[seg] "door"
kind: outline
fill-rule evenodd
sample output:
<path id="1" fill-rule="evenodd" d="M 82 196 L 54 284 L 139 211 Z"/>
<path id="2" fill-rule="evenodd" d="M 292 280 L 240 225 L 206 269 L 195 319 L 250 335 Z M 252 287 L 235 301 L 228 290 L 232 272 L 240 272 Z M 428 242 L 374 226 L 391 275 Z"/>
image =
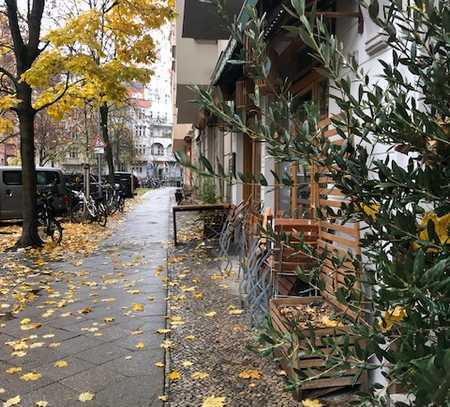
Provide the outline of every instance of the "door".
<path id="1" fill-rule="evenodd" d="M 22 177 L 21 170 L 3 170 L 1 176 L 0 205 L 0 214 L 1 219 L 18 219 L 22 218 Z"/>

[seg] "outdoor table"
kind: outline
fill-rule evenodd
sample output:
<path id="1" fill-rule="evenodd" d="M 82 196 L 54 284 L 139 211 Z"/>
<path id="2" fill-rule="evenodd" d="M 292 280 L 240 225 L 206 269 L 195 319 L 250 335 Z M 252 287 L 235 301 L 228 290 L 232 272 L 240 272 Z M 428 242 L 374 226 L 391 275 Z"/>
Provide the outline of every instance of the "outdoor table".
<path id="1" fill-rule="evenodd" d="M 178 243 L 177 238 L 177 225 L 176 214 L 179 212 L 195 212 L 216 211 L 221 210 L 226 211 L 232 206 L 229 204 L 201 204 L 199 205 L 195 204 L 193 205 L 181 205 L 173 206 L 172 210 L 173 212 L 173 221 L 174 239 L 174 243 L 175 247 Z"/>

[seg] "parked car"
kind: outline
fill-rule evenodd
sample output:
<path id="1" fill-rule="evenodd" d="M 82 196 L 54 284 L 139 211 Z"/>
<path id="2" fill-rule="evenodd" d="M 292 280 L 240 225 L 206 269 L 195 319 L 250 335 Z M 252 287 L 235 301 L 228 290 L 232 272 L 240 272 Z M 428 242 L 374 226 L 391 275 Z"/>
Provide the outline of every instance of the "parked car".
<path id="1" fill-rule="evenodd" d="M 18 167 L 0 166 L 0 220 L 22 219 L 22 199 L 23 195 L 22 186 L 22 168 Z M 51 189 L 54 194 L 53 204 L 56 214 L 61 214 L 66 213 L 70 200 L 67 193 L 65 185 L 65 179 L 62 170 L 54 168 L 42 168 L 38 167 L 36 170 L 38 192 Z"/>

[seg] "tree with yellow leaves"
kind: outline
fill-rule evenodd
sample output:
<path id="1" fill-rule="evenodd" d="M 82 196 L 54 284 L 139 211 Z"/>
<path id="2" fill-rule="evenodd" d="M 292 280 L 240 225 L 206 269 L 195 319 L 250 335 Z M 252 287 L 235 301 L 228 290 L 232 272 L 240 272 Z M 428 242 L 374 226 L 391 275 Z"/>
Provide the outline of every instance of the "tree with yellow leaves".
<path id="1" fill-rule="evenodd" d="M 4 0 L 0 5 L 0 24 L 9 28 L 1 31 L 0 46 L 0 133 L 12 132 L 15 123 L 10 114 L 15 113 L 18 119 L 21 142 L 21 154 L 23 181 L 23 228 L 19 246 L 35 246 L 41 244 L 37 231 L 37 212 L 34 123 L 36 114 L 46 108 L 51 116 L 61 119 L 68 110 L 83 105 L 87 99 L 96 105 L 99 111 L 101 133 L 106 146 L 106 154 L 110 175 L 114 174 L 113 156 L 108 130 L 108 118 L 111 105 L 119 105 L 127 99 L 126 84 L 131 81 L 148 82 L 153 71 L 148 66 L 156 60 L 155 46 L 150 31 L 159 27 L 174 16 L 173 5 L 154 0 L 113 0 L 64 2 L 60 9 L 51 10 L 46 27 L 58 20 L 58 26 L 41 35 L 46 0 L 28 0 L 21 10 L 16 0 Z"/>
<path id="2" fill-rule="evenodd" d="M 20 136 L 22 171 L 23 197 L 23 224 L 22 235 L 18 244 L 22 246 L 32 246 L 39 245 L 41 241 L 37 233 L 37 208 L 34 133 L 34 123 L 35 115 L 61 99 L 71 84 L 71 78 L 69 74 L 64 77 L 50 74 L 62 72 L 54 70 L 44 73 L 43 78 L 52 79 L 51 93 L 37 104 L 34 96 L 33 87 L 25 80 L 25 76 L 33 65 L 46 54 L 48 43 L 42 42 L 41 35 L 45 0 L 28 0 L 23 9 L 19 8 L 16 0 L 4 0 L 0 5 L 0 60 L 0 133 L 7 134 L 13 132 L 15 126 L 14 113 L 17 117 Z"/>
<path id="3" fill-rule="evenodd" d="M 148 83 L 153 72 L 150 67 L 156 60 L 157 55 L 155 44 L 152 37 L 152 31 L 159 28 L 174 16 L 172 4 L 153 0 L 107 0 L 82 2 L 71 0 L 66 3 L 68 17 L 60 27 L 50 31 L 47 37 L 53 48 L 48 53 L 50 60 L 66 60 L 69 71 L 81 80 L 80 84 L 70 92 L 57 104 L 52 107 L 53 114 L 61 116 L 74 99 L 85 99 L 96 105 L 99 110 L 100 130 L 105 146 L 106 157 L 110 176 L 114 174 L 113 150 L 110 135 L 110 112 L 112 107 L 122 106 L 128 97 L 127 84 L 133 81 Z M 41 79 L 40 71 L 48 69 L 48 63 L 43 59 L 27 77 L 27 81 L 39 88 Z"/>

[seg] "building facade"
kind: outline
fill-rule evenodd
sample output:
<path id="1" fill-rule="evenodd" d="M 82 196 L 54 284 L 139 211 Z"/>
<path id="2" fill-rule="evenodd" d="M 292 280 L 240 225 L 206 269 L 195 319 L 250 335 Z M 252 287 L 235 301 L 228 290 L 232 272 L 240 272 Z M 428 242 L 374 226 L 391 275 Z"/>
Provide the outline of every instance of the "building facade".
<path id="1" fill-rule="evenodd" d="M 129 169 L 139 178 L 157 178 L 161 180 L 172 180 L 180 177 L 180 169 L 173 155 L 172 148 L 173 104 L 172 100 L 174 75 L 174 67 L 172 53 L 172 45 L 175 28 L 173 24 L 168 24 L 155 33 L 155 41 L 158 45 L 158 61 L 153 68 L 154 74 L 149 85 L 135 84 L 130 88 L 130 103 L 133 137 L 135 148 L 135 158 Z"/>
<path id="2" fill-rule="evenodd" d="M 176 22 L 176 40 L 173 48 L 176 77 L 176 84 L 173 88 L 174 102 L 173 110 L 176 121 L 173 126 L 172 143 L 174 151 L 183 153 L 193 161 L 197 158 L 198 128 L 205 119 L 194 102 L 196 95 L 192 88 L 196 86 L 201 87 L 210 86 L 217 59 L 228 42 L 230 33 L 221 17 L 217 15 L 216 7 L 213 3 L 199 0 L 181 0 L 176 2 L 177 17 Z M 225 3 L 225 11 L 231 17 L 239 13 L 244 0 L 233 0 Z M 195 178 L 189 170 L 184 170 L 184 184 L 193 185 Z"/>
<path id="3" fill-rule="evenodd" d="M 173 132 L 178 139 L 178 149 L 187 151 L 192 164 L 196 164 L 200 155 L 207 158 L 217 173 L 222 167 L 226 174 L 244 174 L 232 181 L 216 180 L 216 196 L 220 201 L 236 205 L 249 200 L 254 208 L 269 208 L 275 217 L 296 218 L 311 218 L 315 216 L 316 205 L 338 198 L 326 196 L 313 196 L 311 169 L 301 161 L 285 163 L 275 161 L 268 152 L 265 143 L 231 130 L 217 119 L 211 116 L 205 117 L 198 109 L 188 115 L 180 103 L 184 96 L 186 81 L 181 61 L 178 66 L 177 89 L 178 126 L 183 125 L 179 132 Z M 254 7 L 259 16 L 266 15 L 267 28 L 264 33 L 271 61 L 269 76 L 290 84 L 290 91 L 305 102 L 312 101 L 319 109 L 321 122 L 325 128 L 330 125 L 330 118 L 341 113 L 332 96 L 334 89 L 327 77 L 322 76 L 319 65 L 311 56 L 311 49 L 297 37 L 283 28 L 293 19 L 280 2 L 247 0 L 237 18 L 243 27 L 249 17 L 243 12 L 247 6 Z M 255 98 L 263 118 L 274 97 L 264 81 L 256 81 L 251 78 L 243 65 L 237 65 L 233 61 L 253 51 L 232 38 L 216 45 L 217 56 L 208 48 L 200 55 L 196 55 L 196 61 L 202 61 L 209 69 L 214 59 L 214 65 L 211 72 L 196 80 L 199 85 L 210 74 L 209 85 L 239 117 L 246 125 L 255 119 Z M 380 30 L 356 0 L 346 1 L 317 1 L 318 9 L 326 18 L 337 40 L 343 44 L 345 55 L 355 58 L 356 62 L 372 77 L 382 76 L 382 67 L 378 61 L 382 60 L 389 64 L 392 60 L 392 52 Z M 408 158 L 406 154 L 390 152 L 390 157 L 400 166 L 405 166 Z M 388 153 L 389 146 L 378 145 L 373 147 L 373 154 L 382 157 Z M 379 370 L 372 373 L 372 382 L 387 384 Z M 264 186 L 252 181 L 262 173 L 268 185 Z M 180 14 L 177 28 L 180 32 L 185 29 L 186 21 Z M 294 182 L 287 187 L 279 181 L 285 174 Z M 177 37 L 177 43 L 183 44 L 186 39 Z M 194 40 L 193 46 L 200 47 Z M 242 178 L 251 179 L 247 183 Z"/>
<path id="4" fill-rule="evenodd" d="M 4 141 L 0 142 L 0 166 L 17 165 L 20 159 L 19 142 L 18 137 L 12 137 L 10 138 L 6 138 Z"/>

